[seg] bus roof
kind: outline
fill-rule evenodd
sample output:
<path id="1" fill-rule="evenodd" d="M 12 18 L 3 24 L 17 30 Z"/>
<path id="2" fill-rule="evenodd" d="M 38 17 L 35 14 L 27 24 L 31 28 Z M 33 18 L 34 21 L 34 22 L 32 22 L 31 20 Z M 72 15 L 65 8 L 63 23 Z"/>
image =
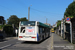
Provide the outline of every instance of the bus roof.
<path id="1" fill-rule="evenodd" d="M 50 28 L 51 27 L 47 25 L 40 22 L 39 23 L 38 25 L 45 27 L 46 27 Z"/>

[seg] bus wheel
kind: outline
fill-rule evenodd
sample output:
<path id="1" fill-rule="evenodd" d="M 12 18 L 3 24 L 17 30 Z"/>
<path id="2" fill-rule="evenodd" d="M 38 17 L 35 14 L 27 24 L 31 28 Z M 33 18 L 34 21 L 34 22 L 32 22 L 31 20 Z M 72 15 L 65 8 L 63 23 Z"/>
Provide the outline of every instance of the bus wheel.
<path id="1" fill-rule="evenodd" d="M 44 40 L 44 36 L 42 36 L 42 40 Z"/>

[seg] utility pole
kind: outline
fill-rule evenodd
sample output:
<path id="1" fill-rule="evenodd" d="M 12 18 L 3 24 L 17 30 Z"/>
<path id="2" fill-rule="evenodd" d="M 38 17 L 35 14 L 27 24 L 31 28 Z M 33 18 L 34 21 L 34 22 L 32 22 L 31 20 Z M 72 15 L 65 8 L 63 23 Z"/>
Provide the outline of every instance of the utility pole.
<path id="1" fill-rule="evenodd" d="M 28 8 L 28 22 L 30 18 L 30 5 Z"/>
<path id="2" fill-rule="evenodd" d="M 32 6 L 31 4 L 28 8 L 28 22 L 30 19 L 30 6 Z"/>
<path id="3" fill-rule="evenodd" d="M 46 25 L 47 23 L 47 17 L 46 19 Z"/>
<path id="4" fill-rule="evenodd" d="M 47 17 L 46 19 L 46 25 L 47 23 Z M 45 17 L 46 17 L 46 16 L 45 15 Z"/>

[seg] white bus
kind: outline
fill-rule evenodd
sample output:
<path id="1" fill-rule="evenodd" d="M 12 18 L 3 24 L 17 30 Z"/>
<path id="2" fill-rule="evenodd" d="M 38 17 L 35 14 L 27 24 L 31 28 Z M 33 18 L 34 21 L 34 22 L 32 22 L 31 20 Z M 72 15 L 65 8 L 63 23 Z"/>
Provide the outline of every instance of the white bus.
<path id="1" fill-rule="evenodd" d="M 20 21 L 19 25 L 19 29 L 18 40 L 25 41 L 33 41 L 38 42 L 44 39 L 45 39 L 50 36 L 50 27 L 49 26 L 44 24 L 40 22 L 34 21 Z"/>

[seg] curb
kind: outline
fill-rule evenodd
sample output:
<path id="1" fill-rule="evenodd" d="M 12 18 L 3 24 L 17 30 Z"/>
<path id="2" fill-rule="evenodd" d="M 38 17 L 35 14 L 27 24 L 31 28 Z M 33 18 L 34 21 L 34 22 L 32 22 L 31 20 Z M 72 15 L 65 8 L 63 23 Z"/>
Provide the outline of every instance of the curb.
<path id="1" fill-rule="evenodd" d="M 4 38 L 7 39 L 18 39 L 18 37 L 6 37 L 8 38 Z"/>

